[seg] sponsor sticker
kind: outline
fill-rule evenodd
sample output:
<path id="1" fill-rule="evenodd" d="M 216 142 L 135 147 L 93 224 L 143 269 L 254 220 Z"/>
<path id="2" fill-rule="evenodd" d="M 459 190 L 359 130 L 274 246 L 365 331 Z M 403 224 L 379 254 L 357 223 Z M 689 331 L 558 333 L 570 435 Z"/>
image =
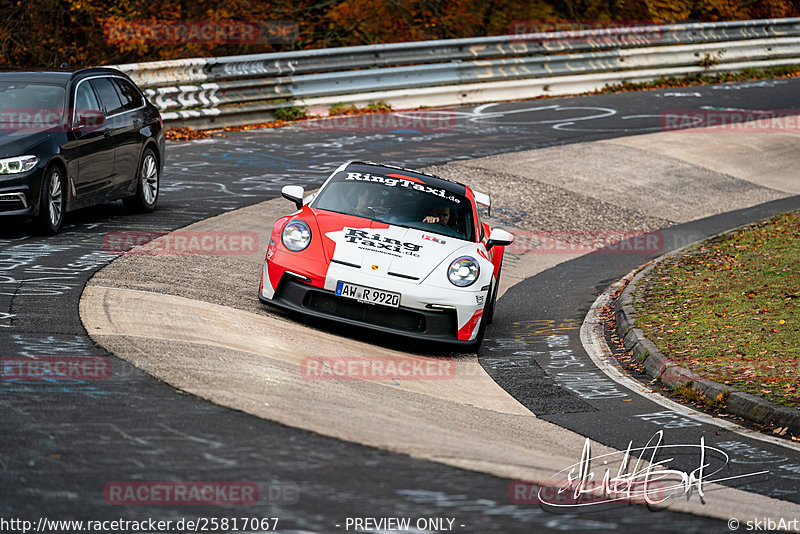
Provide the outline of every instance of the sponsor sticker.
<path id="1" fill-rule="evenodd" d="M 418 179 L 411 177 L 397 174 L 395 175 L 383 176 L 369 173 L 347 172 L 344 180 L 353 181 L 365 181 L 383 184 L 388 187 L 404 187 L 409 188 L 445 199 L 455 203 L 460 203 L 462 200 L 447 192 L 446 190 L 430 186 Z"/>

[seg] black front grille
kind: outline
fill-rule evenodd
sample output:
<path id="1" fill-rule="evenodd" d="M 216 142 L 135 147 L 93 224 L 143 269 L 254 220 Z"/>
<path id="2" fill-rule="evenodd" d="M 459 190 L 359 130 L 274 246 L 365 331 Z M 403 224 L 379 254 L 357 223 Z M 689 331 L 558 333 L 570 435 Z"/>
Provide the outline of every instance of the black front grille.
<path id="1" fill-rule="evenodd" d="M 376 325 L 413 332 L 424 332 L 426 328 L 426 317 L 422 314 L 403 309 L 362 303 L 355 300 L 340 297 L 327 293 L 315 291 L 309 291 L 304 299 L 303 306 L 309 309 L 327 314 L 349 319 L 365 322 Z"/>

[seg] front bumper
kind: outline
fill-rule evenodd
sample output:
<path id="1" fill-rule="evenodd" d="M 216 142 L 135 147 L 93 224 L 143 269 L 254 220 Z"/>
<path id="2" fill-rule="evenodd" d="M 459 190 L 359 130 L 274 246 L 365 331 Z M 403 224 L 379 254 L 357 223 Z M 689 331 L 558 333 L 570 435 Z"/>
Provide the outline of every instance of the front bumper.
<path id="1" fill-rule="evenodd" d="M 43 173 L 43 169 L 38 166 L 25 173 L 4 175 L 0 175 L 0 216 L 16 216 L 35 215 L 38 210 L 38 203 Z"/>
<path id="2" fill-rule="evenodd" d="M 265 304 L 307 315 L 332 320 L 350 325 L 368 328 L 372 330 L 429 341 L 469 345 L 472 341 L 458 340 L 458 323 L 456 310 L 418 309 L 401 306 L 397 308 L 365 303 L 339 296 L 332 292 L 302 282 L 289 275 L 283 275 L 271 299 L 265 297 L 259 292 L 259 300 Z"/>

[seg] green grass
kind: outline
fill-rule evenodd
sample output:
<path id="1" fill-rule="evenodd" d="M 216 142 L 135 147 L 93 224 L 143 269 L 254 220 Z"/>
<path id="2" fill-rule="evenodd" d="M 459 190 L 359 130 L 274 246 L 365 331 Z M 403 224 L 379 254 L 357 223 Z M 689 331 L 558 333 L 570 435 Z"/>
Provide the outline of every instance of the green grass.
<path id="1" fill-rule="evenodd" d="M 800 211 L 781 215 L 743 230 L 717 237 L 689 249 L 684 254 L 661 263 L 649 273 L 634 295 L 637 312 L 637 325 L 670 359 L 702 376 L 786 406 L 800 409 L 800 254 Z"/>
<path id="2" fill-rule="evenodd" d="M 695 404 L 710 410 L 716 411 L 724 409 L 727 399 L 729 395 L 722 393 L 713 399 L 708 397 L 701 391 L 695 387 L 691 381 L 673 389 L 673 394 Z"/>
<path id="3" fill-rule="evenodd" d="M 275 115 L 278 120 L 284 120 L 286 121 L 297 120 L 305 118 L 307 114 L 307 110 L 305 108 L 298 106 L 290 106 L 292 107 L 279 108 L 275 110 Z"/>
<path id="4" fill-rule="evenodd" d="M 800 65 L 784 65 L 762 69 L 754 69 L 750 68 L 735 72 L 723 72 L 712 74 L 691 74 L 680 77 L 662 77 L 646 82 L 623 82 L 619 84 L 609 85 L 595 92 L 598 93 L 610 93 L 651 89 L 681 87 L 718 83 L 739 82 L 743 81 L 796 76 L 800 75 Z M 706 62 L 708 67 L 714 63 L 714 59 L 707 55 L 700 63 Z"/>
<path id="5" fill-rule="evenodd" d="M 329 108 L 329 115 L 332 116 L 348 115 L 355 114 L 359 113 L 359 109 L 354 105 L 348 105 L 341 102 L 335 104 Z"/>
<path id="6" fill-rule="evenodd" d="M 371 102 L 367 104 L 366 110 L 373 112 L 388 112 L 392 111 L 391 105 L 383 101 L 379 101 L 377 102 Z"/>

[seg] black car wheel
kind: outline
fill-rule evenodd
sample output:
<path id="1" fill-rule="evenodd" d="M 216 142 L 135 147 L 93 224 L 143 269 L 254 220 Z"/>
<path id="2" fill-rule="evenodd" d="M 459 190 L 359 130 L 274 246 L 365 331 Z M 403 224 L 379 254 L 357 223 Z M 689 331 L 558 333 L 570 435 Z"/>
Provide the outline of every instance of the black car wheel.
<path id="1" fill-rule="evenodd" d="M 484 312 L 481 318 L 476 339 L 465 347 L 467 351 L 473 352 L 477 352 L 481 345 L 484 339 L 487 326 L 491 321 L 491 316 L 493 315 L 494 301 L 492 297 L 484 307 Z M 495 280 L 490 286 L 487 296 L 492 295 L 496 296 L 496 289 L 497 283 Z"/>
<path id="2" fill-rule="evenodd" d="M 63 222 L 64 210 L 64 197 L 63 180 L 60 169 L 55 166 L 51 166 L 45 172 L 42 184 L 38 217 L 38 226 L 44 233 L 52 235 L 58 232 Z"/>
<path id="3" fill-rule="evenodd" d="M 490 299 L 486 307 L 487 311 L 483 314 L 488 325 L 493 322 L 493 318 L 496 300 L 498 292 L 500 276 L 502 268 L 502 263 L 501 263 L 490 295 Z"/>
<path id="4" fill-rule="evenodd" d="M 131 197 L 122 200 L 128 209 L 143 212 L 150 212 L 155 209 L 158 198 L 160 180 L 158 162 L 152 149 L 148 148 L 144 153 L 138 169 L 136 193 Z"/>

